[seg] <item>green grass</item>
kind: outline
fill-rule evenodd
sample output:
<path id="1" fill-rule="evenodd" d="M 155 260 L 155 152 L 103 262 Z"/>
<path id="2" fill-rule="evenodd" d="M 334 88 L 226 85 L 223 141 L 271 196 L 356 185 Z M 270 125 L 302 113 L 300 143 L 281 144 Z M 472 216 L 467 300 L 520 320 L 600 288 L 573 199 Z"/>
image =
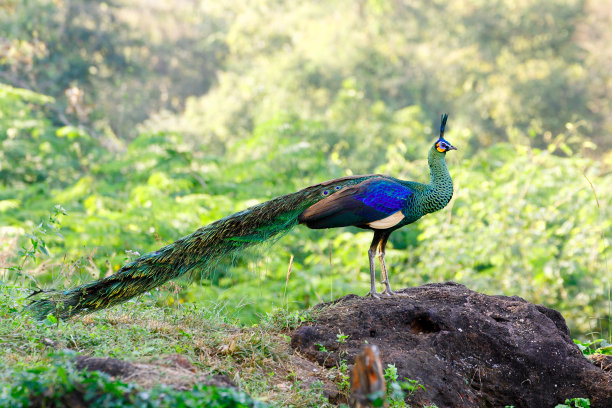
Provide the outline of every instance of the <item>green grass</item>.
<path id="1" fill-rule="evenodd" d="M 292 359 L 288 331 L 315 318 L 316 310 L 301 313 L 279 310 L 262 317 L 260 324 L 245 328 L 228 318 L 229 304 L 192 305 L 178 304 L 173 307 L 160 307 L 142 297 L 129 301 L 118 307 L 65 321 L 50 316 L 41 323 L 22 313 L 23 306 L 27 304 L 30 291 L 15 284 L 10 285 L 2 282 L 0 289 L 0 378 L 11 379 L 0 384 L 0 406 L 72 406 L 77 403 L 105 407 L 268 407 L 333 407 L 323 395 L 323 383 L 315 382 L 309 386 L 301 385 L 299 363 Z M 144 382 L 138 377 L 130 382 L 98 372 L 80 371 L 74 364 L 77 355 L 114 358 L 163 370 L 169 357 L 180 355 L 190 362 L 195 379 L 220 374 L 229 377 L 240 389 L 210 386 L 194 381 L 181 382 L 161 375 Z M 413 381 L 399 381 L 392 365 L 385 373 L 389 386 L 387 398 L 392 407 L 407 407 L 403 398 L 425 387 Z M 350 393 L 349 368 L 344 359 L 339 366 L 326 370 L 321 367 L 321 375 L 346 399 Z M 337 342 L 345 341 L 348 336 L 339 335 Z"/>
<path id="2" fill-rule="evenodd" d="M 10 372 L 12 381 L 3 387 L 0 397 L 0 406 L 8 406 L 16 408 L 36 406 L 44 406 L 64 407 L 88 405 L 99 407 L 127 407 L 136 406 L 145 408 L 170 407 L 199 407 L 204 406 L 214 408 L 228 407 L 245 408 L 264 408 L 270 405 L 252 399 L 248 394 L 231 388 L 220 388 L 208 385 L 197 384 L 187 391 L 178 391 L 168 386 L 158 385 L 149 390 L 145 390 L 134 384 L 121 381 L 96 371 L 90 372 L 76 370 L 70 359 L 71 353 L 52 354 L 53 360 L 49 366 L 40 366 L 20 371 Z"/>
<path id="3" fill-rule="evenodd" d="M 98 406 L 198 406 L 188 394 L 195 393 L 200 400 L 237 401 L 242 405 L 217 405 L 222 406 L 288 406 L 328 406 L 320 394 L 306 387 L 300 387 L 295 375 L 296 368 L 291 365 L 289 339 L 285 331 L 308 318 L 297 313 L 278 312 L 265 317 L 260 324 L 250 327 L 239 327 L 226 316 L 227 305 L 160 307 L 135 299 L 119 307 L 66 321 L 58 321 L 51 316 L 41 323 L 21 314 L 29 292 L 16 285 L 1 283 L 0 290 L 0 378 L 12 378 L 11 382 L 0 385 L 0 406 L 24 406 L 36 402 L 49 404 L 53 402 L 68 405 L 67 401 L 75 395 L 87 396 L 87 401 Z M 166 357 L 179 354 L 189 360 L 198 378 L 216 374 L 226 375 L 238 385 L 241 391 L 189 384 L 188 392 L 175 391 L 168 385 L 161 384 L 152 388 L 137 383 L 131 384 L 100 374 L 77 371 L 71 362 L 76 354 L 115 358 L 131 362 L 163 366 Z M 106 394 L 110 399 L 104 404 L 100 403 Z M 263 403 L 254 402 L 244 392 Z"/>
<path id="4" fill-rule="evenodd" d="M 300 384 L 298 363 L 291 359 L 288 331 L 315 318 L 316 311 L 294 312 L 279 310 L 262 317 L 260 323 L 249 327 L 241 326 L 229 317 L 232 304 L 212 304 L 205 305 L 176 303 L 174 307 L 160 307 L 143 296 L 117 307 L 66 321 L 59 321 L 51 316 L 40 323 L 21 313 L 30 292 L 19 285 L 0 282 L 0 378 L 11 379 L 0 384 L 0 406 L 26 407 L 31 406 L 71 406 L 77 403 L 105 407 L 194 407 L 198 406 L 221 407 L 333 407 L 322 394 L 322 384 L 316 382 L 308 387 Z M 239 389 L 219 388 L 194 381 L 178 384 L 171 378 L 162 379 L 161 383 L 139 381 L 129 382 L 97 372 L 79 371 L 73 364 L 78 354 L 99 357 L 110 357 L 163 369 L 166 358 L 179 355 L 187 359 L 193 368 L 195 379 L 220 374 L 231 378 Z M 396 368 L 389 364 L 384 373 L 388 385 L 387 402 L 391 407 L 409 407 L 403 399 L 425 389 L 425 385 L 409 379 L 399 380 Z M 348 397 L 350 390 L 348 366 L 343 359 L 338 367 L 322 371 L 322 375 L 335 386 L 343 397 Z M 589 344 L 577 342 L 586 354 L 606 352 L 608 344 L 602 341 Z M 575 398 L 558 407 L 590 407 L 588 399 Z M 339 333 L 337 340 L 344 343 L 348 336 Z"/>

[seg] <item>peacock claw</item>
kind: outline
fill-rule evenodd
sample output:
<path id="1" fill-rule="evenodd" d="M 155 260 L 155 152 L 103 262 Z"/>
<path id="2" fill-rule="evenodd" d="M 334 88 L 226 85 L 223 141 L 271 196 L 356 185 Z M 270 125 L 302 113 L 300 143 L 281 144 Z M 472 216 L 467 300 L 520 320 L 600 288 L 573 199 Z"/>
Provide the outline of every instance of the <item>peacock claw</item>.
<path id="1" fill-rule="evenodd" d="M 382 291 L 381 295 L 388 298 L 395 297 L 409 297 L 411 296 L 402 292 L 396 292 L 392 290 L 387 279 L 386 281 L 380 282 L 385 285 L 385 289 Z"/>
<path id="2" fill-rule="evenodd" d="M 411 296 L 407 294 L 402 292 L 386 291 L 386 290 L 381 293 L 382 294 L 386 296 L 384 297 L 409 297 Z"/>
<path id="3" fill-rule="evenodd" d="M 366 295 L 365 297 L 371 297 L 375 299 L 380 299 L 382 295 L 375 291 L 369 291 Z"/>

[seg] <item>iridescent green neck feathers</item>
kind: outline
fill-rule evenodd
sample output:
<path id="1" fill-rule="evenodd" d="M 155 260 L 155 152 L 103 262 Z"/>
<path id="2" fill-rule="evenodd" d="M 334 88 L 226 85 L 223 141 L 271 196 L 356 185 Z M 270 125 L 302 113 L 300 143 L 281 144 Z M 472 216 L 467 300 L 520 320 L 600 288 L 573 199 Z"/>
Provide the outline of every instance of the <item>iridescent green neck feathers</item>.
<path id="1" fill-rule="evenodd" d="M 453 196 L 453 183 L 445 161 L 446 152 L 440 152 L 435 144 L 430 150 L 428 156 L 428 162 L 430 170 L 430 181 L 425 190 L 423 197 L 423 209 L 425 213 L 431 213 L 439 210 L 445 207 Z"/>

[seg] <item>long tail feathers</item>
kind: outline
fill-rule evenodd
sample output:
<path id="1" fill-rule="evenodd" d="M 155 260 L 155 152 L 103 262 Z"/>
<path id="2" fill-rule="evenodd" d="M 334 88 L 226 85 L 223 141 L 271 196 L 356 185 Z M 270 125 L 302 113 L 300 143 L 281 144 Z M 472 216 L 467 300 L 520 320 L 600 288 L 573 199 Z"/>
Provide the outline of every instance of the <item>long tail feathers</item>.
<path id="1" fill-rule="evenodd" d="M 65 319 L 81 313 L 88 313 L 119 304 L 174 279 L 196 270 L 205 271 L 221 258 L 250 246 L 263 242 L 288 231 L 298 223 L 298 215 L 307 207 L 320 199 L 320 190 L 328 188 L 326 183 L 310 187 L 290 195 L 282 196 L 214 222 L 158 250 L 144 255 L 128 263 L 111 276 L 61 292 L 47 292 L 43 298 L 35 300 L 26 307 L 37 319 L 43 320 L 50 314 Z"/>

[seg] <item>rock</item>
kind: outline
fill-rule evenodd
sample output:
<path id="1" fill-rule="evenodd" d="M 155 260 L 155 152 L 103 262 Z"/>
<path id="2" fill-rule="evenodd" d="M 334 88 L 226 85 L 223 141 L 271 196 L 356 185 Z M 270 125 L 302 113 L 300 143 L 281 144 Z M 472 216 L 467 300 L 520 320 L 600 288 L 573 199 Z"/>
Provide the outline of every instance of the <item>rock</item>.
<path id="1" fill-rule="evenodd" d="M 612 375 L 587 360 L 573 342 L 563 317 L 554 310 L 532 304 L 518 297 L 490 296 L 475 292 L 455 283 L 425 285 L 403 290 L 407 297 L 380 300 L 349 295 L 324 306 L 312 322 L 295 330 L 290 344 L 304 356 L 326 367 L 333 366 L 345 358 L 350 365 L 366 343 L 379 346 L 383 365 L 396 364 L 400 380 L 406 377 L 420 382 L 427 389 L 418 391 L 409 402 L 417 406 L 435 404 L 439 407 L 500 407 L 511 405 L 518 407 L 552 407 L 568 398 L 590 398 L 592 407 L 612 407 Z M 337 340 L 338 333 L 349 336 L 343 344 Z"/>

